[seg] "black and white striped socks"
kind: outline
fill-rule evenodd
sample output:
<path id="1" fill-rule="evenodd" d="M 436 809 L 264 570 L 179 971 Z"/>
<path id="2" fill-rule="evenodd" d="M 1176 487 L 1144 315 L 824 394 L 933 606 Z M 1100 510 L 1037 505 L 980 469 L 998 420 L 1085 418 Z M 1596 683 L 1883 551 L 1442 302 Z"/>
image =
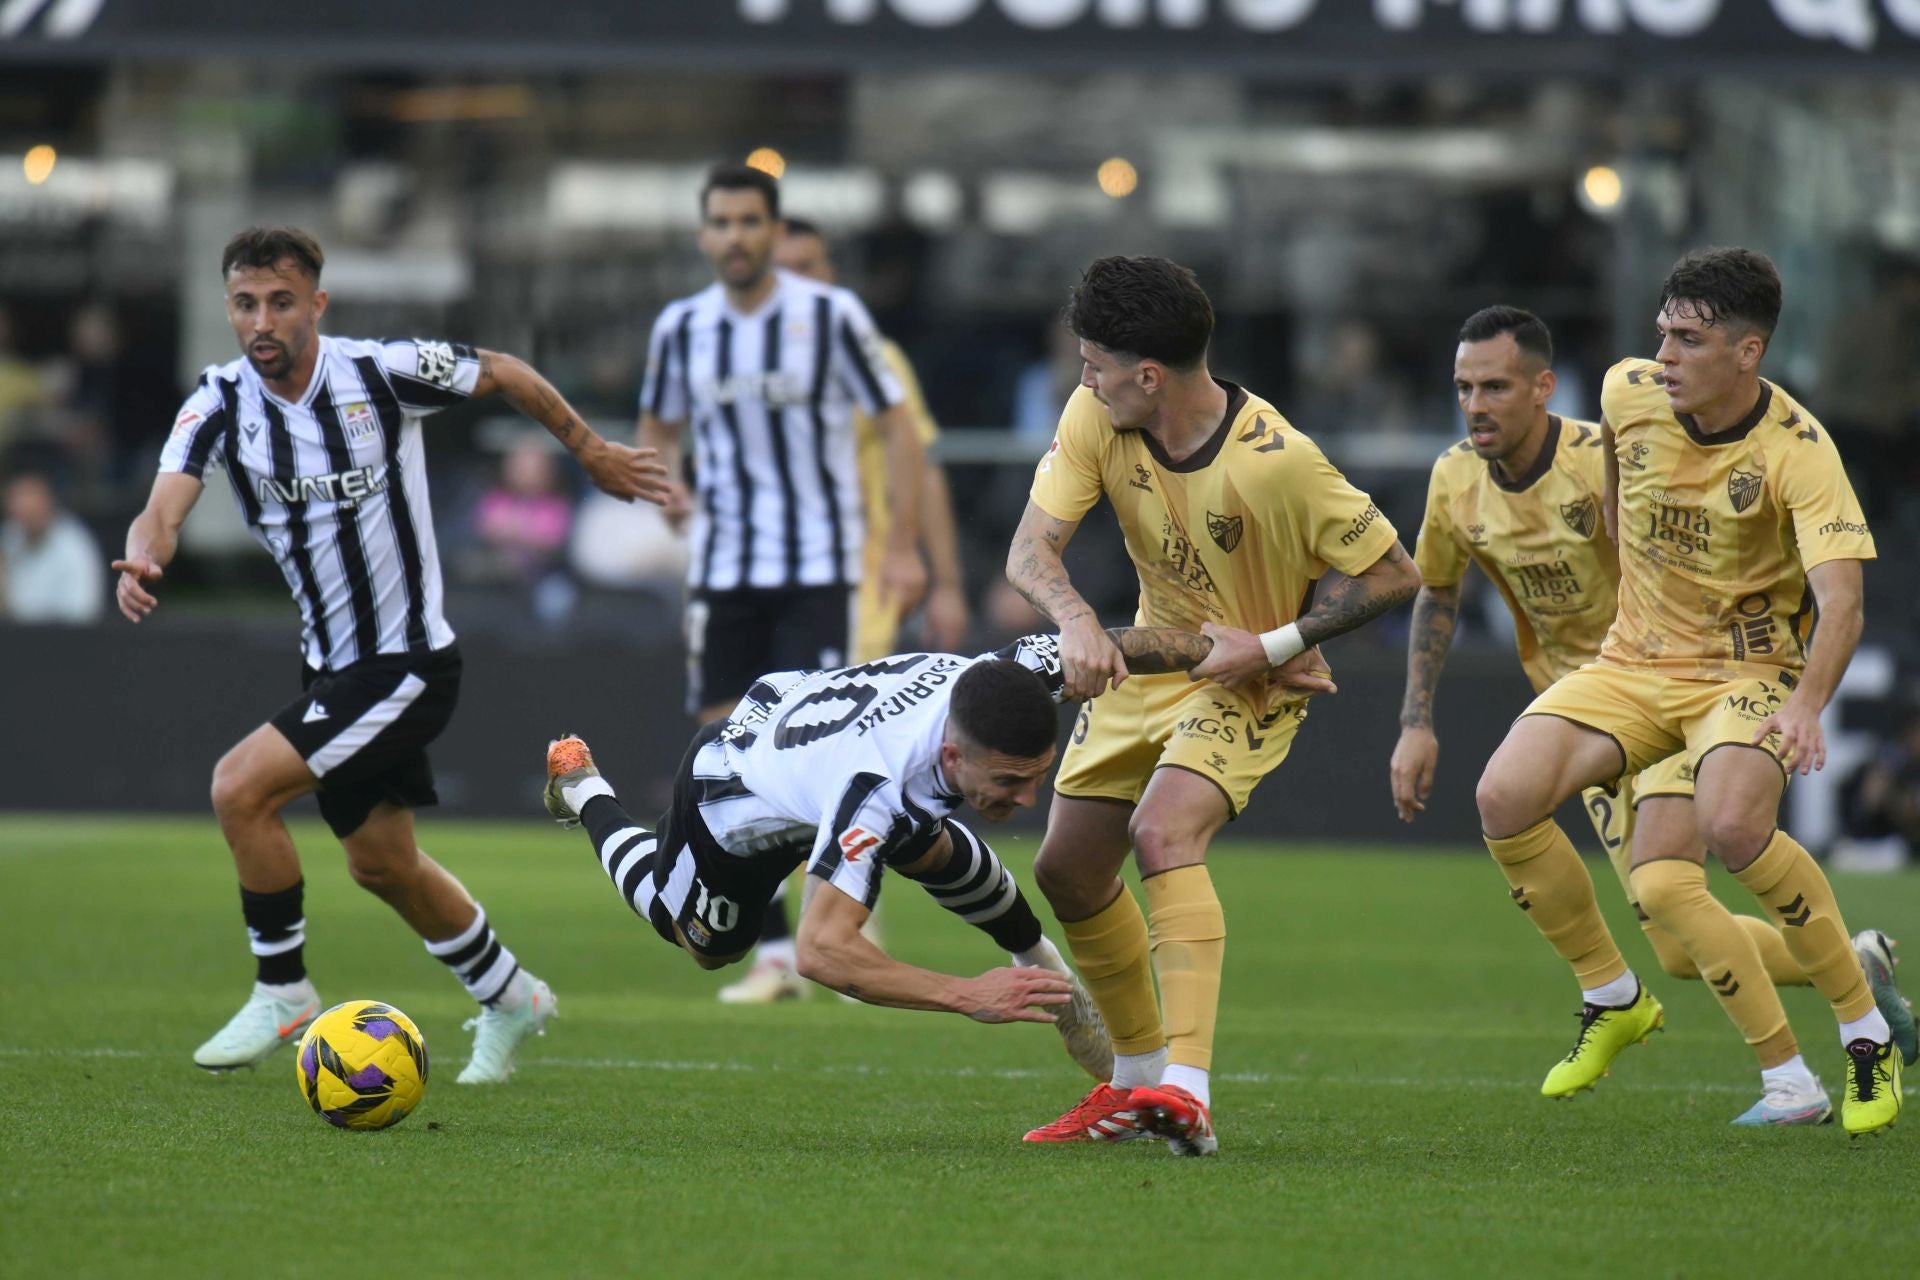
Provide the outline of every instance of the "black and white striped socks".
<path id="1" fill-rule="evenodd" d="M 301 879 L 288 889 L 265 894 L 241 888 L 243 915 L 248 931 L 251 950 L 257 961 L 256 982 L 272 985 L 300 983 L 307 976 L 303 957 L 304 935 L 303 892 L 305 882 Z"/>
<path id="2" fill-rule="evenodd" d="M 501 943 L 489 925 L 484 908 L 477 908 L 473 923 L 455 937 L 442 941 L 429 941 L 424 944 L 429 952 L 448 966 L 475 999 L 484 1005 L 491 1005 L 504 994 L 520 967 L 514 954 Z"/>
<path id="3" fill-rule="evenodd" d="M 899 873 L 919 883 L 940 905 L 986 933 L 1004 950 L 1012 954 L 1026 953 L 1040 943 L 1042 927 L 1016 882 L 988 845 L 959 822 L 951 818 L 944 820 L 952 845 L 950 857 L 943 867 L 919 874 Z"/>

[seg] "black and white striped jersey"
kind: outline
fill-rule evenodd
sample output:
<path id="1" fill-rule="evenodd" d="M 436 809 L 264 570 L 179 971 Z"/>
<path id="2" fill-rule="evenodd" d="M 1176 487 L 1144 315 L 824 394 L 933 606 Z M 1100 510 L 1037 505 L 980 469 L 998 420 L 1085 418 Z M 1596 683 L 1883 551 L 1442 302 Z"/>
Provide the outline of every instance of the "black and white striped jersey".
<path id="1" fill-rule="evenodd" d="M 314 669 L 333 671 L 374 655 L 440 650 L 455 637 L 443 615 L 443 589 L 425 470 L 422 419 L 471 395 L 479 377 L 478 359 L 470 346 L 425 340 L 359 340 L 319 336 L 320 352 L 307 394 L 295 404 L 270 393 L 246 358 L 208 368 L 180 410 L 161 456 L 160 470 L 202 478 L 209 469 L 225 470 L 253 536 L 274 556 L 302 613 L 304 659 Z"/>
<path id="2" fill-rule="evenodd" d="M 1057 636 L 1033 634 L 993 653 L 970 658 L 934 653 L 908 653 L 838 670 L 768 674 L 756 682 L 729 718 L 722 733 L 695 753 L 690 783 L 703 823 L 722 849 L 742 858 L 780 849 L 808 859 L 811 872 L 871 907 L 879 888 L 879 865 L 903 854 L 915 856 L 937 835 L 943 820 L 963 803 L 940 769 L 939 759 L 953 684 L 970 665 L 996 658 L 1013 659 L 1037 673 L 1058 702 L 1064 683 Z"/>
<path id="3" fill-rule="evenodd" d="M 668 305 L 654 324 L 640 406 L 663 422 L 689 424 L 696 500 L 690 533 L 689 583 L 698 590 L 855 584 L 859 581 L 864 530 L 853 423 L 856 406 L 871 415 L 903 400 L 903 390 L 881 354 L 881 340 L 866 309 L 850 291 L 779 270 L 774 291 L 755 313 L 743 315 L 729 307 L 721 284 Z"/>

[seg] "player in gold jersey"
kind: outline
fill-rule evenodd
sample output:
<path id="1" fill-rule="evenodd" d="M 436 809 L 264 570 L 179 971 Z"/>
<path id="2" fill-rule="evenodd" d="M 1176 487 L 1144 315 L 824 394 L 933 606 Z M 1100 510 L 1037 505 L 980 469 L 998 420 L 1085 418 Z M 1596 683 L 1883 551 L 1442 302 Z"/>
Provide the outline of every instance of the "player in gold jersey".
<path id="1" fill-rule="evenodd" d="M 1225 935 L 1224 915 L 1203 861 L 1212 836 L 1243 807 L 1260 778 L 1284 760 L 1312 694 L 1334 688 L 1314 645 L 1365 623 L 1415 593 L 1419 578 L 1381 511 L 1269 404 L 1207 371 L 1213 309 L 1191 272 L 1164 259 L 1112 257 L 1093 262 L 1074 291 L 1067 316 L 1084 362 L 1082 385 L 1067 403 L 1008 557 L 1009 582 L 1059 626 L 1068 695 L 1093 699 L 1082 712 L 1061 766 L 1035 877 L 1064 927 L 1078 968 L 1106 1020 L 1116 1057 L 1114 1075 L 1060 1119 L 1026 1135 L 1031 1141 L 1073 1141 L 1161 1134 L 1178 1155 L 1215 1151 L 1208 1083 Z M 1069 580 L 1060 554 L 1102 493 L 1113 506 L 1141 583 L 1139 621 L 1208 634 L 1215 646 L 1191 676 L 1126 678 L 1122 656 Z M 1149 905 L 1146 918 L 1117 875 L 1133 851 Z"/>
<path id="2" fill-rule="evenodd" d="M 1444 452 L 1434 467 L 1415 559 L 1424 581 L 1414 606 L 1402 727 L 1389 772 L 1400 818 L 1411 822 L 1431 790 L 1439 751 L 1431 720 L 1433 696 L 1454 630 L 1464 573 L 1472 562 L 1495 584 L 1513 617 L 1520 660 L 1536 693 L 1596 657 L 1616 611 L 1619 571 L 1616 547 L 1601 523 L 1605 475 L 1602 435 L 1596 424 L 1561 419 L 1547 410 L 1554 388 L 1551 333 L 1535 315 L 1513 307 L 1488 307 L 1468 319 L 1461 331 L 1453 376 L 1470 437 Z M 1629 877 L 1633 805 L 1649 795 L 1692 796 L 1692 777 L 1684 756 L 1675 754 L 1638 776 L 1587 789 L 1583 796 L 1592 823 L 1663 970 L 1673 977 L 1699 979 L 1701 972 L 1675 937 L 1639 909 Z M 1767 1068 L 1778 1068 L 1798 1053 L 1773 984 L 1808 984 L 1777 927 L 1755 916 L 1737 916 L 1738 925 L 1752 935 L 1769 981 L 1713 984 Z M 1822 1122 L 1832 1111 L 1824 1091 L 1807 1072 L 1793 1098 L 1764 1098 L 1735 1123 L 1805 1124 Z M 1592 1085 L 1579 1046 L 1550 1072 L 1541 1091 L 1556 1098 Z M 1518 885 L 1513 900 L 1534 920 L 1531 901 Z M 1605 1003 L 1605 992 L 1583 989 L 1586 1003 Z M 1619 976 L 1629 993 L 1635 981 L 1628 970 Z"/>
<path id="3" fill-rule="evenodd" d="M 1622 568 L 1618 612 L 1597 661 L 1560 679 L 1534 700 L 1486 766 L 1476 796 L 1489 849 L 1542 917 L 1536 922 L 1596 988 L 1632 981 L 1594 908 L 1591 883 L 1552 811 L 1577 791 L 1681 754 L 1694 771 L 1694 797 L 1646 796 L 1638 810 L 1630 884 L 1644 912 L 1674 936 L 1716 988 L 1756 982 L 1765 972 L 1752 936 L 1707 894 L 1699 860 L 1704 845 L 1780 920 L 1790 953 L 1835 1011 L 1848 1061 L 1841 1117 L 1852 1135 L 1886 1128 L 1899 1113 L 1901 1061 L 1823 872 L 1775 820 L 1789 770 L 1821 767 L 1826 753 L 1818 718 L 1851 658 L 1862 624 L 1861 561 L 1874 557 L 1873 543 L 1830 436 L 1798 405 L 1757 371 L 1781 308 L 1779 278 L 1770 260 L 1746 250 L 1724 248 L 1683 257 L 1661 288 L 1658 361 L 1625 360 L 1609 371 L 1602 389 L 1602 419 L 1610 450 L 1607 518 L 1617 521 Z M 1659 1003 L 1634 982 L 1586 1006 L 1577 1058 L 1597 1066 L 1660 1022 Z M 1822 623 L 1815 638 L 1808 623 L 1815 603 Z"/>

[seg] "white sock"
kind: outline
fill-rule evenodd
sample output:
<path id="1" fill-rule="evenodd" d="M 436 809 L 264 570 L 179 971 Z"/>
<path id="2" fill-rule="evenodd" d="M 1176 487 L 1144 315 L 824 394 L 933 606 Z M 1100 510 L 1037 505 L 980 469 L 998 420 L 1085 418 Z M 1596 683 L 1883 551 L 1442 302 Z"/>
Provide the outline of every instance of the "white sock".
<path id="1" fill-rule="evenodd" d="M 592 775 L 577 782 L 561 786 L 562 797 L 570 808 L 577 814 L 581 812 L 589 800 L 598 796 L 615 797 L 615 792 L 602 776 Z"/>
<path id="2" fill-rule="evenodd" d="M 1761 1073 L 1764 1088 L 1791 1086 L 1804 1091 L 1811 1091 L 1818 1084 L 1800 1054 L 1796 1054 L 1791 1059 L 1774 1067 L 1763 1069 Z"/>
<path id="3" fill-rule="evenodd" d="M 1208 1069 L 1182 1064 L 1168 1064 L 1164 1070 L 1160 1083 L 1182 1087 L 1199 1099 L 1203 1105 L 1210 1107 L 1209 1074 Z"/>
<path id="4" fill-rule="evenodd" d="M 796 967 L 797 959 L 796 945 L 793 939 L 789 938 L 761 942 L 756 950 L 755 964 L 772 964 L 791 971 Z"/>
<path id="5" fill-rule="evenodd" d="M 1884 1017 L 1876 1007 L 1860 1018 L 1840 1023 L 1839 1032 L 1843 1047 L 1858 1039 L 1867 1039 L 1877 1043 L 1887 1043 L 1891 1038 L 1891 1030 Z"/>
<path id="6" fill-rule="evenodd" d="M 282 984 L 255 983 L 255 990 L 282 1001 L 290 1001 L 313 994 L 314 990 L 310 978 L 304 978 L 294 983 Z"/>
<path id="7" fill-rule="evenodd" d="M 1623 1007 L 1632 1003 L 1639 993 L 1639 982 L 1633 971 L 1629 969 L 1621 975 L 1599 987 L 1582 990 L 1583 999 L 1588 1003 L 1604 1007 Z"/>
<path id="8" fill-rule="evenodd" d="M 1115 1063 L 1111 1083 L 1114 1088 L 1122 1089 L 1159 1084 L 1166 1065 L 1167 1049 L 1163 1046 L 1147 1053 L 1135 1054 L 1115 1053 Z"/>
<path id="9" fill-rule="evenodd" d="M 1011 953 L 1011 958 L 1017 966 L 1042 968 L 1064 974 L 1069 972 L 1065 961 L 1055 945 L 1043 935 L 1035 946 L 1024 951 Z"/>

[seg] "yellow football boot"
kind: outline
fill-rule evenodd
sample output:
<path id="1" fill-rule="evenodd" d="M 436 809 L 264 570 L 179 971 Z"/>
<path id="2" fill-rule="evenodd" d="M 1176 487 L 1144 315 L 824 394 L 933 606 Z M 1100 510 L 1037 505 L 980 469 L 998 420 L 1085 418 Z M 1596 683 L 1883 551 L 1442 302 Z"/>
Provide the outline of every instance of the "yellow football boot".
<path id="1" fill-rule="evenodd" d="M 1891 1127 L 1901 1108 L 1901 1056 L 1890 1043 L 1877 1043 L 1861 1037 L 1848 1044 L 1848 1080 L 1842 1103 L 1842 1122 L 1849 1135 L 1856 1137 Z"/>
<path id="2" fill-rule="evenodd" d="M 1652 1032 L 1664 1028 L 1664 1009 L 1658 1001 L 1642 984 L 1634 1000 L 1626 1006 L 1614 1007 L 1584 1004 L 1580 1012 L 1581 1027 L 1573 1050 L 1549 1072 L 1540 1089 L 1544 1098 L 1569 1098 L 1592 1087 L 1607 1073 L 1612 1060 L 1629 1044 L 1646 1042 Z"/>

